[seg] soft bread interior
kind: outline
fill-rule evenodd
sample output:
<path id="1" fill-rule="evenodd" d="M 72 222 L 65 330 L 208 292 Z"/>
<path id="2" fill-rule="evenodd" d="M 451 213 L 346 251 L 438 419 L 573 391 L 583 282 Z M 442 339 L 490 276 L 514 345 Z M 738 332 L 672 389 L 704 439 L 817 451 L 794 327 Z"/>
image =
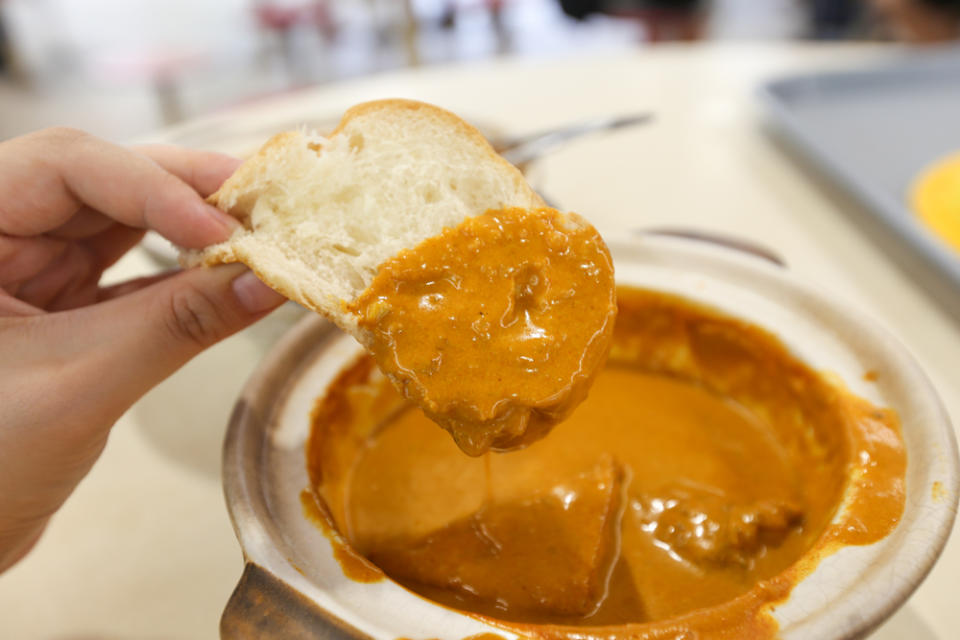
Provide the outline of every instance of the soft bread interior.
<path id="1" fill-rule="evenodd" d="M 295 301 L 320 312 L 355 334 L 355 322 L 343 309 L 343 302 L 352 301 L 369 285 L 381 264 L 404 248 L 410 248 L 473 215 L 508 207 L 536 208 L 545 206 L 517 169 L 502 159 L 478 131 L 447 111 L 425 104 L 397 99 L 363 104 L 349 110 L 336 130 L 328 138 L 297 132 L 278 134 L 228 180 L 210 201 L 244 222 L 228 241 L 187 256 L 187 263 L 245 262 L 266 282 Z"/>

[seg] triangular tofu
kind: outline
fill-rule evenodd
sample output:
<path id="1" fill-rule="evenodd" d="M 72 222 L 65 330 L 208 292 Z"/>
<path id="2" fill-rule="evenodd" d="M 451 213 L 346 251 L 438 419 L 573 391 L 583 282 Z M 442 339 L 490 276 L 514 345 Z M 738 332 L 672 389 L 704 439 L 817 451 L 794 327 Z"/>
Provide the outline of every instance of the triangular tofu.
<path id="1" fill-rule="evenodd" d="M 465 519 L 461 519 L 418 540 L 390 542 L 367 556 L 393 578 L 402 583 L 414 583 L 451 591 L 469 599 L 485 602 L 502 611 L 513 614 L 582 617 L 592 614 L 604 599 L 610 574 L 619 556 L 620 523 L 623 511 L 625 470 L 610 457 L 605 457 L 591 471 L 572 477 L 566 482 L 521 500 L 489 504 Z"/>

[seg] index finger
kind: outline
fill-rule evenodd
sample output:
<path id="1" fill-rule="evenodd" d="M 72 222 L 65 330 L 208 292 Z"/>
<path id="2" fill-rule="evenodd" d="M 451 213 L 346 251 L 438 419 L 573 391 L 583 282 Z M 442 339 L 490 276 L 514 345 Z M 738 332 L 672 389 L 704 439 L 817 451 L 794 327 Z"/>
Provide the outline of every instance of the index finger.
<path id="1" fill-rule="evenodd" d="M 228 177 L 242 164 L 242 160 L 220 153 L 188 149 L 169 145 L 154 145 L 136 146 L 135 150 L 149 157 L 167 171 L 175 175 L 195 189 L 201 196 L 206 197 L 215 192 Z"/>
<path id="2" fill-rule="evenodd" d="M 71 129 L 50 129 L 0 143 L 0 232 L 20 236 L 38 235 L 59 227 L 84 206 L 94 209 L 121 223 L 132 227 L 153 229 L 177 245 L 189 248 L 200 248 L 227 239 L 238 223 L 231 217 L 205 202 L 198 191 L 149 157 Z M 199 176 L 196 165 L 181 160 L 173 164 L 186 176 Z"/>

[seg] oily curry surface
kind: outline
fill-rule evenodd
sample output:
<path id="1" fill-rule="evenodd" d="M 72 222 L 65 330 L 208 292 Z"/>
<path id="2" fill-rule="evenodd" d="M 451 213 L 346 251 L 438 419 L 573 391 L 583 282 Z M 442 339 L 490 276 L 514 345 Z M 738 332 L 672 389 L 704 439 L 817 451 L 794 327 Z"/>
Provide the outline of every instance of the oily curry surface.
<path id="1" fill-rule="evenodd" d="M 545 439 L 522 451 L 467 458 L 423 413 L 403 399 L 365 356 L 344 371 L 316 406 L 307 460 L 314 492 L 328 521 L 355 551 L 399 583 L 436 602 L 479 615 L 527 635 L 674 638 L 693 631 L 705 638 L 773 637 L 777 627 L 767 612 L 823 555 L 847 544 L 866 544 L 882 538 L 896 525 L 903 507 L 905 455 L 895 415 L 858 399 L 800 363 L 772 336 L 759 328 L 670 296 L 621 288 L 611 356 L 582 405 Z"/>
<path id="2" fill-rule="evenodd" d="M 474 216 L 382 264 L 375 279 L 347 309 L 357 316 L 359 326 L 369 337 L 366 344 L 383 372 L 432 419 L 449 431 L 460 448 L 471 455 L 523 447 L 544 435 L 582 401 L 593 378 L 607 356 L 616 310 L 613 268 L 609 253 L 599 233 L 581 217 L 548 209 L 529 211 L 515 208 Z"/>

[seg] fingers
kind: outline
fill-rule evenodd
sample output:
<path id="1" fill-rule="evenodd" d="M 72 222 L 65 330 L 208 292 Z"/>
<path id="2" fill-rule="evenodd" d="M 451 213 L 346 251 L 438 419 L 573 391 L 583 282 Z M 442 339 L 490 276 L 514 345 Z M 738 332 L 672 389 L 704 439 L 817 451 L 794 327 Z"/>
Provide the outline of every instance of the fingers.
<path id="1" fill-rule="evenodd" d="M 81 242 L 92 254 L 97 269 L 100 273 L 111 266 L 132 248 L 138 244 L 143 237 L 145 231 L 141 229 L 135 229 L 119 225 L 113 226 Z"/>
<path id="2" fill-rule="evenodd" d="M 63 239 L 77 239 L 89 237 L 97 234 L 116 224 L 114 220 L 88 207 L 81 207 L 67 222 L 53 230 L 46 232 L 45 236 Z"/>
<path id="3" fill-rule="evenodd" d="M 200 268 L 182 272 L 123 296 L 89 307 L 47 317 L 45 331 L 63 335 L 56 342 L 68 344 L 58 349 L 58 358 L 71 358 L 80 380 L 91 378 L 86 384 L 109 388 L 110 393 L 102 393 L 101 401 L 115 407 L 120 412 L 202 350 L 254 322 L 283 302 L 284 298 L 262 283 L 242 265 L 229 265 L 212 268 Z"/>
<path id="4" fill-rule="evenodd" d="M 152 145 L 135 147 L 135 150 L 147 156 L 168 172 L 179 178 L 196 190 L 199 195 L 205 197 L 214 192 L 243 162 L 239 159 L 218 153 L 189 150 L 171 146 Z M 63 224 L 45 234 L 56 238 L 71 239 L 84 238 L 98 234 L 115 224 L 114 220 L 93 209 L 83 206 Z"/>
<path id="5" fill-rule="evenodd" d="M 138 398 L 204 348 L 257 320 L 284 300 L 240 265 L 193 270 L 163 280 L 125 296 L 70 312 L 35 315 L 20 307 L 17 317 L 0 317 L 0 361 L 17 375 L 7 376 L 0 388 L 0 405 L 5 408 L 3 427 L 0 431 L 0 489 L 0 507 L 0 571 L 21 556 L 34 541 L 53 512 L 59 508 L 100 455 L 112 425 Z M 7 300 L 26 305 L 0 293 L 0 310 Z"/>
<path id="6" fill-rule="evenodd" d="M 33 238 L 14 238 L 0 236 L 0 288 L 33 306 L 52 311 L 70 309 L 95 302 L 98 297 L 97 283 L 103 271 L 114 263 L 142 238 L 144 231 L 113 223 L 109 228 L 85 240 L 70 242 L 47 237 Z"/>
<path id="7" fill-rule="evenodd" d="M 181 270 L 177 269 L 154 275 L 137 278 L 106 287 L 100 287 L 97 300 L 101 302 L 127 295 L 178 274 Z"/>
<path id="8" fill-rule="evenodd" d="M 45 308 L 49 311 L 57 311 L 73 309 L 97 302 L 100 298 L 99 281 L 103 271 L 120 259 L 128 250 L 139 242 L 145 231 L 116 224 L 99 234 L 81 242 L 74 251 L 66 255 L 76 254 L 84 264 L 75 264 L 72 269 L 61 271 L 67 277 L 65 285 L 46 303 Z"/>
<path id="9" fill-rule="evenodd" d="M 67 248 L 67 243 L 61 240 L 46 238 L 22 238 L 4 237 L 0 234 L 0 288 L 16 296 L 22 283 L 37 275 L 60 258 Z"/>
<path id="10" fill-rule="evenodd" d="M 164 145 L 145 145 L 134 148 L 150 158 L 164 169 L 193 187 L 201 196 L 206 197 L 215 192 L 226 179 L 242 164 L 242 160 L 219 153 L 189 150 L 177 147 Z"/>
<path id="11" fill-rule="evenodd" d="M 41 309 L 20 300 L 0 290 L 0 318 L 7 317 L 24 317 L 41 315 L 45 312 Z"/>
<path id="12" fill-rule="evenodd" d="M 64 309 L 91 303 L 100 272 L 96 267 L 89 251 L 79 244 L 69 243 L 59 255 L 41 270 L 20 284 L 15 295 L 23 301 L 40 308 L 51 310 Z"/>
<path id="13" fill-rule="evenodd" d="M 0 143 L 0 233 L 19 236 L 40 235 L 64 225 L 82 206 L 93 209 L 127 226 L 154 229 L 176 244 L 190 248 L 200 248 L 226 239 L 237 224 L 230 216 L 205 203 L 194 188 L 147 156 L 70 129 L 51 129 Z M 201 167 L 205 161 L 211 161 L 211 155 L 183 150 L 178 154 L 167 148 L 150 151 L 188 180 L 197 182 L 202 191 L 207 191 L 228 166 L 228 161 L 216 160 L 209 169 Z"/>

